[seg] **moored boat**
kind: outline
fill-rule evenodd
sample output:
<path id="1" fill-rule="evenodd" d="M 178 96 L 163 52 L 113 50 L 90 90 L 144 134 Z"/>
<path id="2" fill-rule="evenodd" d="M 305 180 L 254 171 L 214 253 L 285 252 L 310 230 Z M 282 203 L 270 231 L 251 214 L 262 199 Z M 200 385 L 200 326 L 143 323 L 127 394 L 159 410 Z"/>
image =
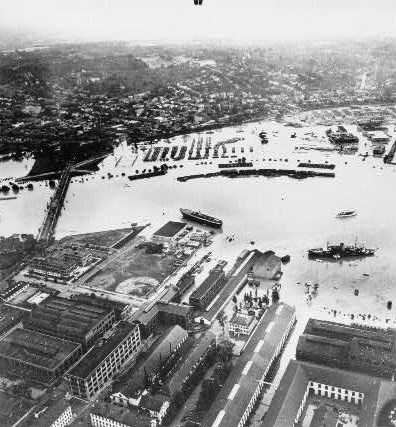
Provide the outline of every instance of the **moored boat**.
<path id="1" fill-rule="evenodd" d="M 361 257 L 372 256 L 375 254 L 375 250 L 366 248 L 364 245 L 358 246 L 356 242 L 355 245 L 345 245 L 343 242 L 338 245 L 331 245 L 327 244 L 326 248 L 319 248 L 309 249 L 308 253 L 308 257 L 312 259 L 321 258 L 331 258 L 335 259 L 355 257 Z"/>
<path id="2" fill-rule="evenodd" d="M 357 215 L 357 211 L 355 210 L 344 210 L 339 212 L 338 212 L 336 216 L 338 218 L 343 218 L 352 217 Z"/>
<path id="3" fill-rule="evenodd" d="M 188 209 L 180 208 L 180 212 L 181 212 L 184 218 L 206 225 L 217 228 L 219 228 L 223 225 L 221 220 L 202 213 L 198 211 L 193 211 Z"/>

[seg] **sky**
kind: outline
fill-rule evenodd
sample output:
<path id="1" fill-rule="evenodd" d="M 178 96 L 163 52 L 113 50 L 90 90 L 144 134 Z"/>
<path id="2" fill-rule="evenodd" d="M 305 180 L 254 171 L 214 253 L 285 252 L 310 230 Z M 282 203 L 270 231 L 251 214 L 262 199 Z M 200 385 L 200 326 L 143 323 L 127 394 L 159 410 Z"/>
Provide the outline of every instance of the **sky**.
<path id="1" fill-rule="evenodd" d="M 239 42 L 258 42 L 309 39 L 319 40 L 339 38 L 360 38 L 381 36 L 396 36 L 396 0 L 203 0 L 203 6 L 194 6 L 193 0 L 0 0 L 0 28 L 14 30 L 39 32 L 40 34 L 72 40 L 113 40 L 154 41 L 233 40 Z"/>

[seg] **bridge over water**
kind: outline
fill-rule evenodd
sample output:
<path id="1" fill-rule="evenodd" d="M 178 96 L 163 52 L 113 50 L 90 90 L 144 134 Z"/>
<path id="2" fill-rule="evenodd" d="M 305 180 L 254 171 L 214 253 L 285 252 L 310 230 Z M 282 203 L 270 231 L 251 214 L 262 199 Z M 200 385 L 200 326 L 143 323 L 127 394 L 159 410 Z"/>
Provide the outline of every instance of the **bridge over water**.
<path id="1" fill-rule="evenodd" d="M 72 165 L 67 165 L 63 171 L 61 175 L 60 179 L 55 192 L 50 201 L 46 215 L 42 226 L 39 231 L 37 238 L 38 241 L 49 243 L 53 240 L 55 230 L 61 211 L 70 181 L 72 169 Z"/>

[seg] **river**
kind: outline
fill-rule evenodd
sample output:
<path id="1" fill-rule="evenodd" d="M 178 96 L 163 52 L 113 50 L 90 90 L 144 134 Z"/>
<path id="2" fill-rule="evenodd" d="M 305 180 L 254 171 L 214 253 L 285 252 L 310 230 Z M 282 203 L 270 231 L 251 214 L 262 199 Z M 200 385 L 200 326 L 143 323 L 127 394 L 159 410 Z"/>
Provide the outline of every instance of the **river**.
<path id="1" fill-rule="evenodd" d="M 287 177 L 269 178 L 260 177 L 233 179 L 225 178 L 200 179 L 182 183 L 175 180 L 178 175 L 217 169 L 216 159 L 208 159 L 214 164 L 200 165 L 201 161 L 182 161 L 183 168 L 172 169 L 166 176 L 131 182 L 124 176 L 153 165 L 142 162 L 142 152 L 137 155 L 123 143 L 100 164 L 100 170 L 91 176 L 73 179 L 68 191 L 64 210 L 60 218 L 56 232 L 57 239 L 66 235 L 127 226 L 133 221 L 151 223 L 151 232 L 168 220 L 181 220 L 180 207 L 202 210 L 223 220 L 222 232 L 216 234 L 212 250 L 214 256 L 232 262 L 244 248 L 272 249 L 279 255 L 290 254 L 291 262 L 283 267 L 281 299 L 297 306 L 300 331 L 311 314 L 350 321 L 350 314 L 355 314 L 355 320 L 363 322 L 362 314 L 376 315 L 376 323 L 395 325 L 396 290 L 393 284 L 396 276 L 396 192 L 393 187 L 396 182 L 396 166 L 384 164 L 380 158 L 345 155 L 330 151 L 296 150 L 296 147 L 328 146 L 324 126 L 306 127 L 296 129 L 272 122 L 261 122 L 216 130 L 213 135 L 201 134 L 204 140 L 210 137 L 213 144 L 218 141 L 237 136 L 245 139 L 235 144 L 237 153 L 240 158 L 242 146 L 247 160 L 252 160 L 259 167 L 295 167 L 298 161 L 327 162 L 335 164 L 335 178 L 311 178 L 296 180 Z M 0 235 L 25 232 L 36 234 L 44 215 L 45 208 L 53 191 L 44 183 L 35 183 L 34 191 L 22 190 L 16 200 L 0 201 Z M 354 261 L 318 262 L 307 259 L 307 248 L 325 246 L 327 241 L 334 243 L 354 243 L 355 239 L 377 250 L 375 257 Z M 10 162 L 6 166 L 2 163 L 0 177 L 24 174 L 26 164 Z M 318 297 L 308 302 L 304 282 L 319 283 Z M 347 127 L 360 137 L 359 154 L 369 151 L 371 146 L 352 125 Z M 200 135 L 193 134 L 170 139 L 171 144 L 189 144 Z M 336 219 L 336 212 L 343 209 L 357 209 L 358 215 L 352 218 Z M 269 144 L 263 146 L 256 134 L 262 129 L 267 129 Z M 394 301 L 393 309 L 387 310 L 387 300 Z M 235 240 L 230 243 L 226 237 L 235 234 Z M 107 172 L 114 174 L 114 178 L 108 179 Z M 356 288 L 360 291 L 357 297 L 354 293 Z M 296 131 L 296 138 L 289 138 Z M 167 142 L 163 141 L 158 144 L 164 146 Z"/>

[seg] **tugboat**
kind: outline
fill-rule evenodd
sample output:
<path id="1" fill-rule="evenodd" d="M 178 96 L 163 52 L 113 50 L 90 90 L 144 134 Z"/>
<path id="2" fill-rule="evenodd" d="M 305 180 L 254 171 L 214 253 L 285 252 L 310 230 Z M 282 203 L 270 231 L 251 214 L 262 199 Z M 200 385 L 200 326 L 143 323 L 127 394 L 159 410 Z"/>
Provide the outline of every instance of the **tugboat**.
<path id="1" fill-rule="evenodd" d="M 343 218 L 352 217 L 357 215 L 357 211 L 355 210 L 345 210 L 338 212 L 339 213 L 335 216 L 338 218 Z"/>
<path id="2" fill-rule="evenodd" d="M 308 257 L 312 259 L 330 258 L 337 259 L 349 257 L 359 257 L 372 256 L 375 254 L 375 250 L 366 248 L 363 246 L 358 246 L 355 241 L 355 245 L 345 245 L 343 242 L 338 245 L 331 245 L 327 244 L 326 248 L 319 248 L 309 249 L 308 253 Z"/>
<path id="3" fill-rule="evenodd" d="M 180 208 L 180 211 L 184 218 L 209 226 L 216 228 L 218 228 L 222 227 L 222 221 L 219 219 L 209 216 L 198 211 L 194 211 L 187 209 Z"/>

